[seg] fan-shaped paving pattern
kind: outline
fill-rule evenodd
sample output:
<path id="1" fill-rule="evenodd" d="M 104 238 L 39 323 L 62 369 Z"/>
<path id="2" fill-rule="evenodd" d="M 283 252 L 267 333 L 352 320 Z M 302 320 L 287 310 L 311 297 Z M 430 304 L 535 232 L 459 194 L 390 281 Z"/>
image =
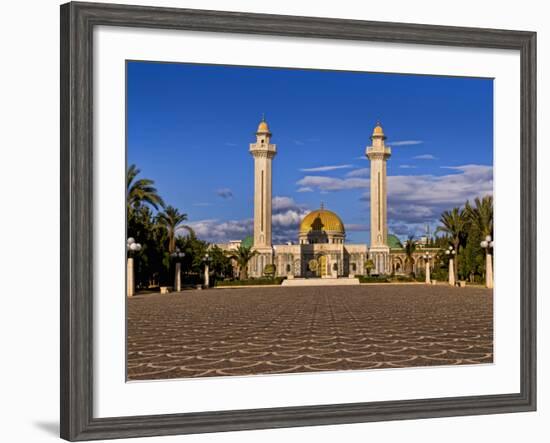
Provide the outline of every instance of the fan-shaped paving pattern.
<path id="1" fill-rule="evenodd" d="M 493 362 L 493 314 L 492 291 L 480 288 L 459 288 L 404 285 L 396 286 L 314 287 L 228 289 L 184 292 L 180 294 L 138 296 L 128 300 L 128 378 L 134 380 L 283 373 L 486 363 Z"/>

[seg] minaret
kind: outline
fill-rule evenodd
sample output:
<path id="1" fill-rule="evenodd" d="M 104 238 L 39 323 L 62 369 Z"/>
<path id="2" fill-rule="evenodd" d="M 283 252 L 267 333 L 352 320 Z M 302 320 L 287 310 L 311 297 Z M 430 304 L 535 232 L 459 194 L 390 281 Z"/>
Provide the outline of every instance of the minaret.
<path id="1" fill-rule="evenodd" d="M 386 163 L 391 154 L 391 149 L 385 145 L 386 137 L 379 122 L 378 122 L 371 137 L 372 145 L 366 148 L 366 155 L 370 161 L 370 199 L 371 221 L 370 225 L 371 235 L 371 242 L 370 247 L 371 255 L 376 265 L 376 269 L 378 273 L 388 273 L 390 269 L 389 256 L 389 248 L 387 242 L 388 231 L 387 224 L 387 167 Z"/>
<path id="2" fill-rule="evenodd" d="M 270 143 L 271 134 L 267 123 L 263 117 L 256 132 L 256 143 L 252 143 L 249 150 L 254 158 L 254 247 L 261 255 L 253 263 L 252 275 L 261 275 L 266 264 L 272 263 L 272 164 L 273 157 L 276 155 L 276 145 Z"/>

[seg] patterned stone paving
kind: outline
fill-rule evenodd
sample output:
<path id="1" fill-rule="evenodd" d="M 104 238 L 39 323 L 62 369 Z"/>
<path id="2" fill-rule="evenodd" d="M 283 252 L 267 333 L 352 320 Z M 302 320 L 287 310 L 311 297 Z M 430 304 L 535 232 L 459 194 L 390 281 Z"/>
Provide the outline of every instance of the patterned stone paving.
<path id="1" fill-rule="evenodd" d="M 404 285 L 374 286 L 222 289 L 203 291 L 190 291 L 178 294 L 137 296 L 128 300 L 128 379 L 135 380 L 324 371 L 486 363 L 493 362 L 493 314 L 492 291 L 481 288 L 452 288 L 443 286 Z"/>

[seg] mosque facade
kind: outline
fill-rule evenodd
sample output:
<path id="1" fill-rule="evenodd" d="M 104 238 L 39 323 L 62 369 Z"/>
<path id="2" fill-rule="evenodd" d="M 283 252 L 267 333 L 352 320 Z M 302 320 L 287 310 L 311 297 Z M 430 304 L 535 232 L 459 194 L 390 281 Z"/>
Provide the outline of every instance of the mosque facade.
<path id="1" fill-rule="evenodd" d="M 271 143 L 272 134 L 266 121 L 262 119 L 256 132 L 256 142 L 250 144 L 249 151 L 254 161 L 254 230 L 250 245 L 257 252 L 249 263 L 248 275 L 254 278 L 264 277 L 265 266 L 271 264 L 275 265 L 277 276 L 291 278 L 338 278 L 353 277 L 367 274 L 366 263 L 370 259 L 374 266 L 370 271 L 371 274 L 385 275 L 404 273 L 406 256 L 398 237 L 388 234 L 387 209 L 387 162 L 391 155 L 391 148 L 385 144 L 386 137 L 380 122 L 375 126 L 372 134 L 370 146 L 366 147 L 365 154 L 370 162 L 370 227 L 371 232 L 370 245 L 347 243 L 344 223 L 338 215 L 322 206 L 306 215 L 301 222 L 296 243 L 277 245 L 272 243 L 272 165 L 277 153 L 277 146 Z M 420 243 L 420 249 L 414 254 L 412 268 L 413 272 L 426 266 L 421 256 L 425 253 Z M 232 249 L 242 243 L 237 241 L 219 246 L 225 249 Z"/>

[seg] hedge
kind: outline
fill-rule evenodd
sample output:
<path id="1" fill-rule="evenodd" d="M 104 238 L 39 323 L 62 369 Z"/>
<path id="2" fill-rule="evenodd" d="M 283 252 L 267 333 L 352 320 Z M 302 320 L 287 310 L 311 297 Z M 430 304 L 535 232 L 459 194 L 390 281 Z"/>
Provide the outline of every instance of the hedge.
<path id="1" fill-rule="evenodd" d="M 216 282 L 217 287 L 245 286 L 260 285 L 280 285 L 284 279 L 283 277 L 277 277 L 272 279 L 264 278 L 259 279 L 237 280 L 224 280 Z"/>

